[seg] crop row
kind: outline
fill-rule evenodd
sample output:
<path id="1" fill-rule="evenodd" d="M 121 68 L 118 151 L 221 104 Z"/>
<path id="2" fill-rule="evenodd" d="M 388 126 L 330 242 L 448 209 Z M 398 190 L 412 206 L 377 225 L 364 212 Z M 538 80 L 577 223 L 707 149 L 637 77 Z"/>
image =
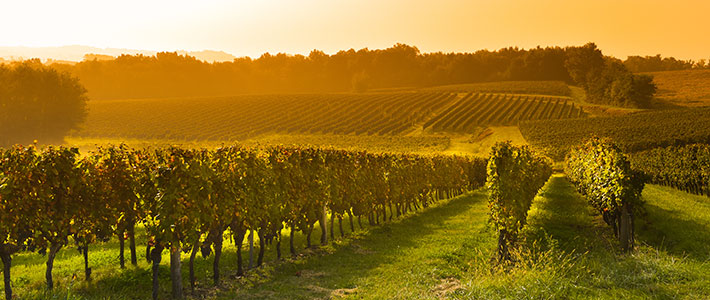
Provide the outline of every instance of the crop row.
<path id="1" fill-rule="evenodd" d="M 710 107 L 700 108 L 645 112 L 622 116 L 561 120 L 546 120 L 521 122 L 520 127 L 521 132 L 527 141 L 537 148 L 544 150 L 547 155 L 558 160 L 563 158 L 570 148 L 581 143 L 585 139 L 595 136 L 611 138 L 624 152 L 634 152 L 653 148 L 694 143 L 710 143 Z"/>
<path id="2" fill-rule="evenodd" d="M 277 254 L 280 258 L 281 229 L 290 228 L 291 253 L 295 255 L 292 233 L 303 230 L 309 244 L 315 223 L 320 223 L 322 244 L 327 243 L 327 215 L 332 225 L 335 218 L 350 217 L 365 217 L 372 223 L 385 222 L 408 211 L 428 207 L 432 202 L 483 186 L 486 160 L 451 156 L 435 156 L 397 155 L 311 148 L 275 147 L 256 149 L 234 146 L 211 150 L 169 147 L 152 150 L 134 150 L 123 145 L 106 147 L 81 158 L 76 148 L 48 148 L 42 151 L 18 147 L 0 152 L 0 255 L 2 259 L 6 299 L 12 299 L 10 272 L 11 256 L 20 251 L 38 251 L 47 255 L 46 276 L 48 290 L 54 288 L 52 272 L 55 257 L 61 249 L 74 244 L 83 254 L 86 280 L 91 278 L 88 249 L 91 244 L 117 236 L 120 242 L 120 266 L 124 264 L 123 243 L 124 235 L 130 244 L 131 263 L 136 264 L 135 226 L 142 223 L 147 233 L 147 257 L 153 264 L 153 299 L 158 298 L 159 267 L 164 249 L 170 249 L 170 266 L 173 298 L 183 298 L 180 253 L 190 252 L 190 287 L 195 285 L 194 259 L 197 252 L 215 253 L 213 282 L 219 284 L 219 261 L 225 232 L 231 234 L 237 246 L 237 270 L 242 275 L 241 246 L 248 230 L 259 235 L 260 250 L 257 265 L 262 265 L 266 240 L 277 240 Z"/>
<path id="3" fill-rule="evenodd" d="M 199 99 L 154 99 L 94 102 L 90 104 L 90 113 L 84 129 L 74 134 L 79 137 L 196 140 L 241 140 L 268 133 L 397 135 L 407 132 L 416 124 L 424 121 L 455 98 L 455 94 L 443 93 L 383 93 L 377 94 L 254 95 L 231 97 Z"/>
<path id="4" fill-rule="evenodd" d="M 530 120 L 580 118 L 585 116 L 583 110 L 566 98 L 541 96 L 469 93 L 457 101 L 442 112 L 425 123 L 424 127 L 436 131 L 446 131 L 470 133 L 477 127 L 496 125 L 516 125 L 521 121 Z"/>
<path id="5" fill-rule="evenodd" d="M 692 144 L 684 146 L 674 146 L 662 148 L 658 148 L 634 153 L 630 158 L 633 168 L 644 173 L 651 182 L 657 184 L 672 187 L 686 192 L 704 195 L 710 195 L 710 145 L 706 144 Z"/>

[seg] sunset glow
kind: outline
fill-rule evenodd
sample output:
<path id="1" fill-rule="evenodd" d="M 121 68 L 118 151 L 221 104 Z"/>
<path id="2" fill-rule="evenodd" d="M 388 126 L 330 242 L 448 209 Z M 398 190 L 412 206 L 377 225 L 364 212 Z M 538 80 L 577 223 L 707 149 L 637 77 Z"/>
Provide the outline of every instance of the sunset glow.
<path id="1" fill-rule="evenodd" d="M 515 0 L 437 1 L 405 0 L 385 1 L 366 0 L 356 1 L 227 1 L 223 0 L 201 1 L 96 1 L 82 0 L 60 1 L 35 1 L 5 1 L 2 5 L 0 46 L 51 46 L 76 45 L 153 50 L 222 50 L 238 56 L 258 56 L 265 52 L 308 53 L 314 48 L 330 53 L 352 48 L 385 48 L 399 42 L 416 46 L 424 52 L 448 51 L 471 51 L 516 46 L 523 47 L 580 45 L 590 41 L 597 43 L 609 55 L 624 58 L 629 55 L 661 55 L 687 59 L 710 58 L 710 39 L 706 38 L 709 22 L 710 2 L 701 0 L 665 1 L 613 1 Z"/>

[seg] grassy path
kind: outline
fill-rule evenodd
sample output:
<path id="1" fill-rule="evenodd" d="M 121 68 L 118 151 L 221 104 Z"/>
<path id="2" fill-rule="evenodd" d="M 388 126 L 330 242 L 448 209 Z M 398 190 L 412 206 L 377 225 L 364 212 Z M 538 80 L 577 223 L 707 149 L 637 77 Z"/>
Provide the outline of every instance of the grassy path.
<path id="1" fill-rule="evenodd" d="M 710 253 L 708 243 L 710 235 L 710 199 L 687 194 L 667 188 L 650 185 L 643 191 L 648 213 L 637 218 L 636 225 L 638 247 L 632 254 L 626 255 L 617 252 L 618 247 L 610 229 L 578 194 L 563 176 L 557 175 L 552 177 L 536 199 L 528 217 L 528 226 L 523 234 L 522 251 L 518 255 L 519 262 L 514 269 L 504 272 L 488 269 L 483 261 L 463 276 L 464 287 L 456 294 L 462 298 L 553 299 L 710 299 Z M 666 240 L 665 244 L 656 243 L 659 239 Z"/>
<path id="2" fill-rule="evenodd" d="M 435 299 L 457 284 L 452 279 L 452 269 L 447 266 L 456 262 L 456 257 L 450 254 L 459 252 L 463 248 L 486 248 L 494 242 L 491 235 L 483 233 L 487 216 L 486 197 L 482 191 L 459 197 L 394 223 L 375 228 L 335 246 L 333 253 L 281 265 L 272 273 L 250 287 L 237 288 L 219 296 L 225 299 L 240 298 L 306 299 L 345 296 L 373 299 L 397 298 L 404 299 Z"/>

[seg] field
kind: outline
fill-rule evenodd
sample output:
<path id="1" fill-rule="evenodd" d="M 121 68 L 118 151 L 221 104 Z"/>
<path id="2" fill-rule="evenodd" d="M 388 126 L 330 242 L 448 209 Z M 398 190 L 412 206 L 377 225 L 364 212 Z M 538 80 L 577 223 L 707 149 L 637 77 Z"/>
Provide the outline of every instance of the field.
<path id="1" fill-rule="evenodd" d="M 633 255 L 624 255 L 614 250 L 615 240 L 609 229 L 567 182 L 564 176 L 553 176 L 535 200 L 522 241 L 530 250 L 518 253 L 519 266 L 508 271 L 491 267 L 490 259 L 495 250 L 495 234 L 487 225 L 486 193 L 478 191 L 443 202 L 431 208 L 386 225 L 372 227 L 365 225 L 364 229 L 340 239 L 330 246 L 318 249 L 301 250 L 298 259 L 275 260 L 273 245 L 267 245 L 266 267 L 248 272 L 246 277 L 235 277 L 235 252 L 233 243 L 226 241 L 223 263 L 226 281 L 218 289 L 210 286 L 211 259 L 196 258 L 198 289 L 189 297 L 215 299 L 302 299 L 325 298 L 379 299 L 446 298 L 460 299 L 547 298 L 584 299 L 666 299 L 670 298 L 701 299 L 710 295 L 710 267 L 707 255 L 710 243 L 710 203 L 707 199 L 668 188 L 651 185 L 644 190 L 647 213 L 637 221 L 636 228 L 640 246 Z M 60 286 L 52 296 L 42 291 L 44 257 L 35 253 L 20 254 L 13 260 L 16 291 L 27 298 L 44 298 L 63 299 L 67 296 L 84 298 L 141 299 L 149 298 L 150 268 L 139 251 L 139 267 L 116 268 L 117 243 L 113 241 L 91 248 L 95 280 L 90 283 L 81 280 L 71 281 L 72 274 L 81 272 L 81 258 L 77 251 L 66 249 L 60 251 L 55 269 Z M 167 266 L 161 266 L 163 283 L 168 283 Z M 300 250 L 304 244 L 303 236 L 297 234 L 297 244 Z M 189 253 L 182 256 L 184 264 L 189 258 Z"/>
<path id="2" fill-rule="evenodd" d="M 710 105 L 710 70 L 682 70 L 680 71 L 669 71 L 645 73 L 654 76 L 654 82 L 657 86 L 656 98 L 668 104 L 675 106 L 688 106 L 692 107 L 699 106 L 706 106 Z"/>
<path id="3" fill-rule="evenodd" d="M 495 126 L 516 125 L 521 121 L 531 120 L 581 118 L 586 116 L 583 110 L 567 98 L 555 97 L 496 94 L 473 94 L 469 93 L 454 103 L 441 113 L 424 123 L 423 128 L 435 131 L 446 131 L 468 133 L 472 132 L 477 128 L 489 126 Z"/>
<path id="4" fill-rule="evenodd" d="M 579 143 L 584 139 L 592 136 L 609 137 L 619 144 L 625 151 L 631 152 L 660 147 L 693 143 L 710 143 L 710 108 L 696 108 L 645 112 L 613 117 L 605 117 L 581 119 L 531 121 L 520 123 L 521 132 L 528 142 L 538 148 L 543 150 L 556 159 L 561 159 L 570 147 Z"/>
<path id="5" fill-rule="evenodd" d="M 243 276 L 236 276 L 237 247 L 232 239 L 225 238 L 221 267 L 223 278 L 220 286 L 212 286 L 212 256 L 195 258 L 197 288 L 191 292 L 188 277 L 189 253 L 182 253 L 183 281 L 188 298 L 195 299 L 414 299 L 704 299 L 710 296 L 710 199 L 663 186 L 648 184 L 643 192 L 643 204 L 635 218 L 636 248 L 629 254 L 620 252 L 618 241 L 597 211 L 574 188 L 564 174 L 554 174 L 534 199 L 517 247 L 512 252 L 514 266 L 496 263 L 498 232 L 491 226 L 486 189 L 480 189 L 437 203 L 382 224 L 369 224 L 366 216 L 351 229 L 346 219 L 332 230 L 336 237 L 329 245 L 306 247 L 306 237 L 301 231 L 293 233 L 298 256 L 276 259 L 276 244 L 266 243 L 265 266 L 252 268 Z M 626 153 L 689 143 L 710 143 L 710 107 L 654 111 L 621 109 L 585 103 L 582 89 L 559 82 L 508 82 L 449 86 L 418 90 L 406 88 L 360 94 L 299 94 L 167 99 L 136 99 L 89 102 L 89 116 L 82 129 L 74 132 L 65 141 L 86 151 L 96 149 L 98 145 L 126 143 L 138 148 L 177 145 L 190 148 L 215 148 L 235 142 L 254 147 L 281 145 L 389 153 L 464 155 L 486 157 L 496 142 L 509 140 L 516 145 L 528 144 L 559 161 L 569 148 L 592 136 L 611 137 Z M 20 298 L 57 299 L 149 299 L 151 267 L 145 258 L 146 229 L 141 225 L 137 231 L 139 265 L 118 269 L 118 240 L 92 244 L 90 258 L 94 281 L 83 280 L 82 255 L 69 245 L 58 253 L 54 274 L 57 285 L 52 293 L 44 289 L 45 255 L 26 252 L 13 256 L 13 287 Z M 170 285 L 169 267 L 170 255 L 165 251 L 160 269 L 160 299 L 169 297 Z M 283 252 L 287 254 L 290 229 L 282 230 Z M 245 263 L 250 260 L 246 241 L 241 255 Z M 317 244 L 320 225 L 315 224 L 312 240 Z M 259 250 L 259 237 L 255 238 L 255 251 Z M 382 205 L 390 216 L 395 211 Z M 378 180 L 365 180 L 374 186 Z"/>
<path id="6" fill-rule="evenodd" d="M 557 81 L 502 81 L 498 82 L 494 82 L 452 85 L 438 86 L 424 90 L 451 92 L 495 93 L 516 94 L 541 95 L 562 96 L 571 96 L 572 92 L 565 82 Z"/>
<path id="7" fill-rule="evenodd" d="M 88 119 L 80 130 L 70 135 L 69 140 L 108 140 L 169 141 L 185 143 L 198 142 L 214 143 L 238 141 L 268 142 L 270 136 L 318 136 L 323 135 L 353 140 L 352 136 L 420 136 L 424 139 L 442 139 L 440 132 L 448 133 L 475 134 L 483 127 L 513 125 L 522 120 L 555 119 L 584 117 L 585 113 L 567 98 L 558 97 L 498 94 L 458 94 L 435 92 L 395 92 L 397 93 L 290 95 L 253 95 L 230 97 L 186 99 L 142 99 L 90 102 Z M 288 138 L 282 143 L 293 143 L 294 138 Z M 423 144 L 442 144 L 438 141 L 434 141 Z"/>

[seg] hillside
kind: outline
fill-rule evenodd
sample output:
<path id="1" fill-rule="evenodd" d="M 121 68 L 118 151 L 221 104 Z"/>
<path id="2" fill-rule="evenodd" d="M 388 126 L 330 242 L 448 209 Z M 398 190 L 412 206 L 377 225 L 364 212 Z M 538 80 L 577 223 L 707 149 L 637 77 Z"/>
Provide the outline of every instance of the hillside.
<path id="1" fill-rule="evenodd" d="M 653 82 L 657 85 L 656 98 L 671 105 L 678 106 L 706 106 L 710 105 L 710 70 L 704 69 L 702 70 L 690 70 L 670 71 L 643 73 L 654 76 Z"/>
<path id="2" fill-rule="evenodd" d="M 429 92 L 396 92 L 392 93 L 338 94 L 251 95 L 228 97 L 167 99 L 140 99 L 90 102 L 88 119 L 81 130 L 73 133 L 70 139 L 96 140 L 163 140 L 183 142 L 202 141 L 206 142 L 257 141 L 273 136 L 346 136 L 354 142 L 354 137 L 391 137 L 398 136 L 405 140 L 434 138 L 433 142 L 417 141 L 413 143 L 440 144 L 442 136 L 478 135 L 483 128 L 494 126 L 512 126 L 523 120 L 558 119 L 585 117 L 585 113 L 569 99 L 565 97 L 498 94 Z"/>

